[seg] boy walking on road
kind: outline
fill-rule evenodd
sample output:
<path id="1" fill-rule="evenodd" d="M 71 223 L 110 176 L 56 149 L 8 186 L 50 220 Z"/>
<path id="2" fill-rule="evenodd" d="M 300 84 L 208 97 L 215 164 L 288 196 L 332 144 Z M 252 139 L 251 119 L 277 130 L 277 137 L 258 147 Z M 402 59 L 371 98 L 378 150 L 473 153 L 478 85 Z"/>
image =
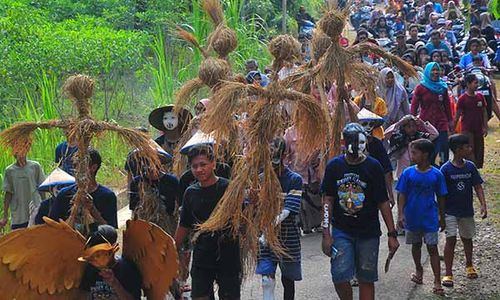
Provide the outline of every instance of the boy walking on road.
<path id="1" fill-rule="evenodd" d="M 423 284 L 423 268 L 421 262 L 421 255 L 422 241 L 425 242 L 430 257 L 431 265 L 434 275 L 434 284 L 433 293 L 440 296 L 444 295 L 444 291 L 441 285 L 440 270 L 440 261 L 438 251 L 438 231 L 440 226 L 442 232 L 446 226 L 444 212 L 444 197 L 447 193 L 446 183 L 443 174 L 436 168 L 431 165 L 431 160 L 434 150 L 434 146 L 432 142 L 426 139 L 419 139 L 412 142 L 410 146 L 410 155 L 412 162 L 416 164 L 404 170 L 398 182 L 396 189 L 399 193 L 399 222 L 401 226 L 404 226 L 406 235 L 406 243 L 412 245 L 412 254 L 416 268 L 416 272 L 411 275 L 411 280 L 417 284 Z M 436 203 L 436 195 L 438 200 Z"/>
<path id="2" fill-rule="evenodd" d="M 395 253 L 399 245 L 387 194 L 382 166 L 375 159 L 365 155 L 367 140 L 367 135 L 361 125 L 354 123 L 349 123 L 343 130 L 346 154 L 333 158 L 327 165 L 322 185 L 324 212 L 322 250 L 324 254 L 331 257 L 331 273 L 337 294 L 343 300 L 352 299 L 352 288 L 349 282 L 356 276 L 359 282 L 360 299 L 375 299 L 375 294 L 374 282 L 378 281 L 378 255 L 381 231 L 378 212 L 380 211 L 388 230 L 388 244 L 390 253 Z M 330 223 L 333 228 L 330 233 Z"/>
<path id="3" fill-rule="evenodd" d="M 449 144 L 454 156 L 453 160 L 446 163 L 440 168 L 446 180 L 448 191 L 445 207 L 446 217 L 446 242 L 444 252 L 444 256 L 446 268 L 446 274 L 442 280 L 443 286 L 449 287 L 453 287 L 453 278 L 452 269 L 457 232 L 457 229 L 463 242 L 466 261 L 466 274 L 468 278 L 473 279 L 478 277 L 477 271 L 474 267 L 472 261 L 473 248 L 472 239 L 475 233 L 474 213 L 473 204 L 473 189 L 474 189 L 481 205 L 481 215 L 483 219 L 487 217 L 487 210 L 484 193 L 482 186 L 483 181 L 474 163 L 465 159 L 471 153 L 472 149 L 468 136 L 460 134 L 450 136 Z"/>

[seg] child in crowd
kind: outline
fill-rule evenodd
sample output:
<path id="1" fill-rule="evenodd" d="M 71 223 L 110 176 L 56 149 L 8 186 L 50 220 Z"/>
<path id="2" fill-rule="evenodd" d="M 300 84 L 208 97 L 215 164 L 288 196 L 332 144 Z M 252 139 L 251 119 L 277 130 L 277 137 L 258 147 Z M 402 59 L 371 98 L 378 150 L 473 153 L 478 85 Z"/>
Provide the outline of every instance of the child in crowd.
<path id="1" fill-rule="evenodd" d="M 453 287 L 453 278 L 452 269 L 457 232 L 458 230 L 463 243 L 466 260 L 466 272 L 467 278 L 474 279 L 478 277 L 477 271 L 474 267 L 472 261 L 473 246 L 472 239 L 475 233 L 474 213 L 473 204 L 473 194 L 472 190 L 474 189 L 481 205 L 480 211 L 483 219 L 487 217 L 487 210 L 484 192 L 482 186 L 483 181 L 474 163 L 466 159 L 470 154 L 472 147 L 468 136 L 461 134 L 451 135 L 449 139 L 450 148 L 454 155 L 453 160 L 447 162 L 440 168 L 446 180 L 447 186 L 449 192 L 447 197 L 445 206 L 446 218 L 446 242 L 444 252 L 444 257 L 446 268 L 446 274 L 442 280 L 443 286 L 449 287 Z"/>
<path id="2" fill-rule="evenodd" d="M 389 149 L 388 153 L 391 159 L 395 159 L 397 163 L 396 168 L 396 178 L 399 178 L 405 169 L 410 166 L 410 151 L 409 146 L 412 141 L 423 138 L 428 139 L 432 141 L 436 139 L 439 134 L 436 128 L 428 122 L 425 122 L 418 117 L 411 115 L 406 115 L 401 120 L 387 128 L 385 134 L 385 140 L 389 142 Z"/>
<path id="3" fill-rule="evenodd" d="M 466 92 L 459 97 L 454 121 L 455 125 L 454 129 L 460 118 L 462 132 L 468 136 L 471 142 L 472 150 L 467 159 L 474 161 L 478 169 L 483 168 L 484 156 L 484 138 L 487 134 L 488 127 L 487 104 L 483 95 L 476 92 L 478 85 L 478 80 L 474 74 L 468 74 L 464 79 L 466 86 Z"/>
<path id="4" fill-rule="evenodd" d="M 434 146 L 432 142 L 426 139 L 419 139 L 412 142 L 410 146 L 410 151 L 411 161 L 416 164 L 404 170 L 398 182 L 396 189 L 399 193 L 399 221 L 400 225 L 405 227 L 406 243 L 412 245 L 412 254 L 416 268 L 416 272 L 411 275 L 411 280 L 417 284 L 423 284 L 423 268 L 421 262 L 421 255 L 422 239 L 425 243 L 430 257 L 431 266 L 434 274 L 434 281 L 433 294 L 444 296 L 444 291 L 441 285 L 440 262 L 438 251 L 438 231 L 440 226 L 443 231 L 446 226 L 444 212 L 444 197 L 447 193 L 446 183 L 443 174 L 436 168 L 431 165 L 431 160 L 434 150 Z M 436 195 L 438 200 L 436 203 Z"/>
<path id="5" fill-rule="evenodd" d="M 0 221 L 0 228 L 2 228 L 8 223 L 9 209 L 11 212 L 11 230 L 25 228 L 29 225 L 33 225 L 35 220 L 35 216 L 42 199 L 41 195 L 36 188 L 46 179 L 42 168 L 38 162 L 25 159 L 27 155 L 18 153 L 13 155 L 17 161 L 6 168 L 3 180 L 3 189 L 5 193 L 4 204 L 3 217 Z"/>

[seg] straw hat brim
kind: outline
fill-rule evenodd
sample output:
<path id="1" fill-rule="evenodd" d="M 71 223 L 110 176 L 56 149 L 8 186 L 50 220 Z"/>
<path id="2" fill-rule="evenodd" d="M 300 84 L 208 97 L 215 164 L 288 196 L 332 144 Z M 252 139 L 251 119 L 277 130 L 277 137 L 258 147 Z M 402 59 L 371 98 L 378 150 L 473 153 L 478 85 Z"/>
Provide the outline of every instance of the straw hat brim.
<path id="1" fill-rule="evenodd" d="M 70 185 L 75 183 L 75 178 L 63 170 L 59 168 L 56 168 L 55 170 L 51 172 L 43 182 L 38 186 L 38 190 L 44 192 L 48 192 L 51 187 L 55 187 L 56 186 L 60 187 Z"/>
<path id="2" fill-rule="evenodd" d="M 150 114 L 148 119 L 150 124 L 155 128 L 161 131 L 167 131 L 163 124 L 163 117 L 164 113 L 173 111 L 174 105 L 167 105 L 153 110 Z M 190 122 L 192 118 L 192 114 L 187 110 L 182 107 L 178 114 L 179 118 L 178 128 L 180 128 L 180 133 L 183 134 L 187 129 Z"/>
<path id="3" fill-rule="evenodd" d="M 203 131 L 198 130 L 186 143 L 187 144 L 183 145 L 180 151 L 181 154 L 187 154 L 192 147 L 196 145 L 200 145 L 202 144 L 209 145 L 213 145 L 215 142 L 215 140 L 211 134 L 207 134 L 202 132 Z"/>

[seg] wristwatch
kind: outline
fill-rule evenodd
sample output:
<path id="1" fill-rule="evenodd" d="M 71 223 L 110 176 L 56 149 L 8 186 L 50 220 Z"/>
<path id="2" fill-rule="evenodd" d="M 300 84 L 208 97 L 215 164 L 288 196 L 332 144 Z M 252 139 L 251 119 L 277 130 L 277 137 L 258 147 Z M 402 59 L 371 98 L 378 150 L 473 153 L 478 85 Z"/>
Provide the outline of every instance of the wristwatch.
<path id="1" fill-rule="evenodd" d="M 388 238 L 389 237 L 392 237 L 397 238 L 398 234 L 396 230 L 392 231 L 391 231 L 387 233 Z"/>

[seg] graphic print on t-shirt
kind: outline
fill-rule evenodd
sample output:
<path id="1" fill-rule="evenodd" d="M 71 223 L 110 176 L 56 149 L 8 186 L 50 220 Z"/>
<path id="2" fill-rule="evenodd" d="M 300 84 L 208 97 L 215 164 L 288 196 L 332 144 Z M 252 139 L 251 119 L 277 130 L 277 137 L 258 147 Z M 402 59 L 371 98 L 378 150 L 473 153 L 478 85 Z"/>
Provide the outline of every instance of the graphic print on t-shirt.
<path id="1" fill-rule="evenodd" d="M 343 178 L 337 181 L 339 203 L 343 210 L 345 215 L 357 217 L 356 213 L 360 211 L 363 207 L 365 199 L 365 195 L 363 190 L 367 185 L 365 182 L 361 181 L 359 175 L 354 173 L 345 173 Z"/>
<path id="2" fill-rule="evenodd" d="M 117 297 L 113 290 L 106 282 L 102 281 L 96 281 L 95 286 L 91 287 L 90 291 L 92 300 L 96 300 L 107 299 L 105 300 L 113 299 L 117 299 Z"/>

